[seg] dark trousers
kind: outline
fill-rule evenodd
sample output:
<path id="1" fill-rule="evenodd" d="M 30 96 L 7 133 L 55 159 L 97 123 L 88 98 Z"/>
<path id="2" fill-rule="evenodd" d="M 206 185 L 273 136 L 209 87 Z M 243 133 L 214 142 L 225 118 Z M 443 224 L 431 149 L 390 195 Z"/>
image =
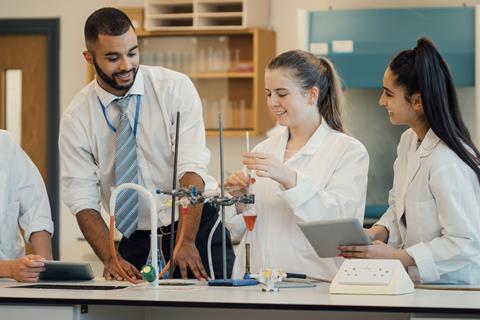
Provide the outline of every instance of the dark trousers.
<path id="1" fill-rule="evenodd" d="M 121 256 L 135 266 L 139 270 L 145 265 L 150 249 L 150 231 L 137 230 L 128 238 L 123 237 L 119 245 L 118 250 Z M 205 204 L 202 211 L 202 215 L 195 243 L 206 271 L 209 276 L 211 274 L 208 261 L 208 237 L 218 218 L 218 209 L 216 209 L 209 204 Z M 223 278 L 222 253 L 222 242 L 221 238 L 222 228 L 222 224 L 219 223 L 212 237 L 211 245 L 212 263 L 216 280 Z M 227 263 L 227 277 L 230 278 L 235 257 L 231 243 L 229 231 L 226 229 Z M 165 234 L 162 239 L 162 250 L 166 261 L 170 261 L 170 234 Z M 179 268 L 176 268 L 173 277 L 176 278 L 181 278 Z M 170 226 L 162 228 L 163 232 L 170 232 Z M 193 274 L 188 269 L 188 278 L 194 278 Z M 175 222 L 175 230 L 177 230 L 178 222 Z"/>

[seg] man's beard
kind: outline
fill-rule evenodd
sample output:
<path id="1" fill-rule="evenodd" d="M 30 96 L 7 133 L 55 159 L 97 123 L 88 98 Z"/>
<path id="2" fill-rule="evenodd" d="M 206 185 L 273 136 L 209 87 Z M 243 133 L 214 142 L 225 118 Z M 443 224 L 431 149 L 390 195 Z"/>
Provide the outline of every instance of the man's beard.
<path id="1" fill-rule="evenodd" d="M 97 63 L 95 58 L 93 58 L 93 62 L 96 72 L 96 73 L 103 81 L 116 90 L 122 90 L 128 91 L 133 85 L 136 78 L 137 70 L 138 72 L 138 66 L 137 68 L 133 68 L 125 72 L 125 71 L 113 73 L 111 78 L 101 69 Z M 133 78 L 131 83 L 126 85 L 122 85 L 118 84 L 114 78 L 116 75 L 131 72 L 129 71 L 133 71 Z"/>

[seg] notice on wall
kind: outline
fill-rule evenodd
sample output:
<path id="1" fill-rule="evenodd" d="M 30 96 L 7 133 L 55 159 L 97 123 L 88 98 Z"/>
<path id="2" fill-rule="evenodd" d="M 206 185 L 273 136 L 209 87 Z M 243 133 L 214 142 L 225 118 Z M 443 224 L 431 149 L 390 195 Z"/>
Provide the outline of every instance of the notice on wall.
<path id="1" fill-rule="evenodd" d="M 309 49 L 312 54 L 319 55 L 328 55 L 329 50 L 328 43 L 326 42 L 319 42 L 317 43 L 311 43 Z"/>
<path id="2" fill-rule="evenodd" d="M 337 53 L 353 53 L 354 49 L 354 45 L 353 40 L 336 40 L 332 41 L 332 52 Z"/>

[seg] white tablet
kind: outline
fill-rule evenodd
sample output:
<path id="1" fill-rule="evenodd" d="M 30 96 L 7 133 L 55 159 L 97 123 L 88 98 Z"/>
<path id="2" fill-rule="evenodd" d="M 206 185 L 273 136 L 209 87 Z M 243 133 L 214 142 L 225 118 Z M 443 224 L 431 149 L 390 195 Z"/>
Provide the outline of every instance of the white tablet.
<path id="1" fill-rule="evenodd" d="M 47 281 L 68 281 L 91 280 L 95 277 L 92 269 L 88 262 L 75 262 L 53 261 L 48 260 L 44 262 L 45 266 L 45 270 L 39 274 L 39 280 Z"/>
<path id="2" fill-rule="evenodd" d="M 299 222 L 298 225 L 318 255 L 318 256 L 323 258 L 328 257 L 336 257 L 341 252 L 336 248 L 340 245 L 368 245 L 372 244 L 368 236 L 357 218 L 350 218 L 348 219 L 343 219 L 329 220 L 310 222 Z"/>

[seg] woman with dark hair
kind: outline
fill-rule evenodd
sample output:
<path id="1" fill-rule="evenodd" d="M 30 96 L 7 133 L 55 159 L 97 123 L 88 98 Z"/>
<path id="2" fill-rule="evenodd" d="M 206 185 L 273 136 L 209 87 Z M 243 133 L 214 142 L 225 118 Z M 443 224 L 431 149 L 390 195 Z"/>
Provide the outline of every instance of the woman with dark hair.
<path id="1" fill-rule="evenodd" d="M 382 95 L 379 102 L 388 112 L 392 124 L 402 124 L 411 127 L 402 136 L 397 150 L 398 156 L 395 162 L 393 187 L 390 192 L 388 209 L 379 222 L 367 231 L 374 243 L 370 246 L 340 246 L 343 257 L 399 259 L 408 270 L 412 279 L 418 282 L 439 283 L 480 284 L 480 156 L 460 115 L 454 84 L 447 65 L 430 39 L 420 38 L 415 49 L 402 51 L 391 62 L 384 74 Z"/>
<path id="2" fill-rule="evenodd" d="M 297 222 L 341 218 L 357 218 L 363 222 L 367 182 L 368 164 L 368 153 L 360 142 L 344 133 L 341 115 L 343 96 L 339 79 L 333 66 L 326 58 L 319 58 L 307 52 L 296 50 L 283 53 L 272 60 L 265 71 L 265 85 L 268 107 L 284 129 L 257 145 L 251 153 L 244 154 L 244 164 L 257 175 L 256 183 L 251 188 L 256 197 L 255 209 L 258 216 L 255 227 L 251 233 L 251 272 L 258 273 L 262 267 L 280 268 L 287 272 L 305 273 L 321 278 L 332 279 L 340 262 L 339 258 L 319 258 L 298 227 Z M 242 189 L 234 195 L 244 193 L 249 184 L 247 176 L 239 170 L 228 178 L 226 184 L 228 188 Z M 238 249 L 232 277 L 242 277 L 245 271 L 245 247 L 243 241 Z M 233 237 L 245 241 L 245 224 L 240 214 L 231 219 L 230 228 Z M 245 209 L 237 205 L 237 214 Z"/>

